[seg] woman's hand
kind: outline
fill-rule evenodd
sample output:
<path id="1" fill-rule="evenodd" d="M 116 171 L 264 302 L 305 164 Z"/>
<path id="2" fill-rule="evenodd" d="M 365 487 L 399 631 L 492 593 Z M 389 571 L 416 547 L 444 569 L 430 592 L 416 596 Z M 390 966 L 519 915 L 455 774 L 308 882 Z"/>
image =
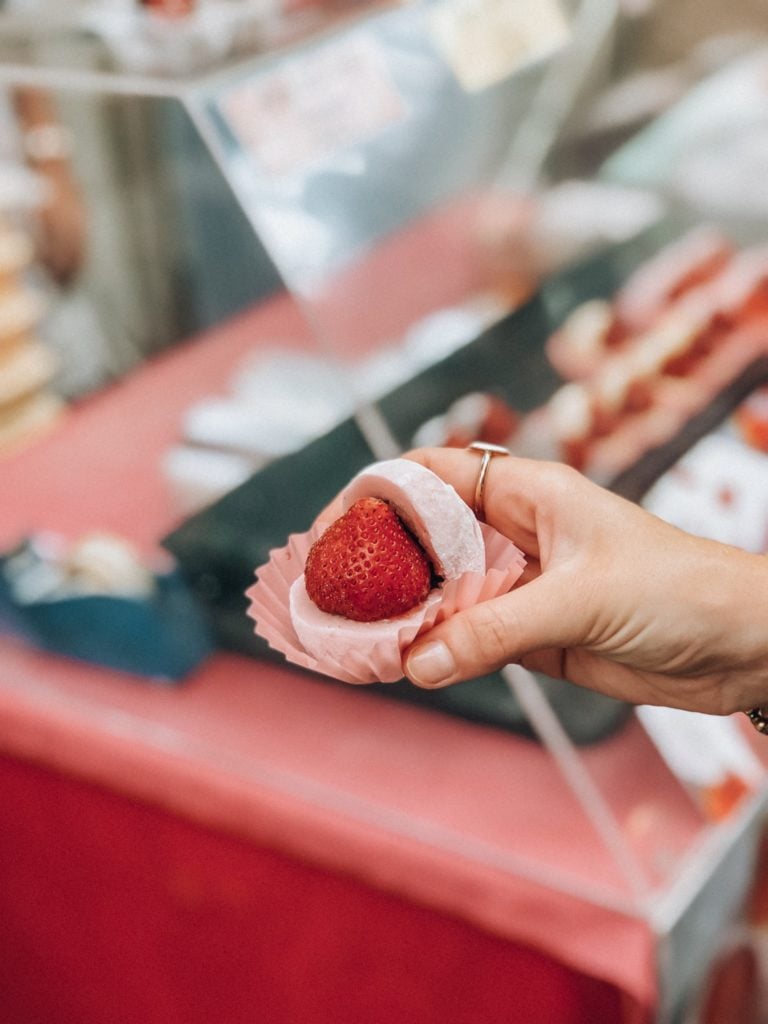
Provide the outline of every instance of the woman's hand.
<path id="1" fill-rule="evenodd" d="M 529 564 L 521 583 L 507 595 L 470 608 L 424 634 L 404 653 L 404 671 L 417 686 L 439 687 L 487 673 L 513 661 L 633 703 L 660 704 L 722 715 L 768 703 L 768 559 L 685 533 L 597 485 L 566 466 L 505 456 L 493 457 L 486 477 L 485 504 L 487 521 L 525 551 Z M 408 456 L 433 470 L 471 504 L 480 463 L 477 452 L 447 448 L 414 450 Z"/>

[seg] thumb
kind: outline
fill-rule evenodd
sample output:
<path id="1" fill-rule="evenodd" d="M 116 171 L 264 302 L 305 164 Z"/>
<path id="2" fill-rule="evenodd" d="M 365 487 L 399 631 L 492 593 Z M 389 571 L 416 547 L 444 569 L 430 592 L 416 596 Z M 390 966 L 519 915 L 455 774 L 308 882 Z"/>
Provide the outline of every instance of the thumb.
<path id="1" fill-rule="evenodd" d="M 580 645 L 586 633 L 584 603 L 575 599 L 571 588 L 557 583 L 554 572 L 539 577 L 504 596 L 478 604 L 458 613 L 419 637 L 405 653 L 403 663 L 404 672 L 415 685 L 425 688 L 437 688 L 492 672 L 509 663 L 516 662 L 532 651 Z"/>

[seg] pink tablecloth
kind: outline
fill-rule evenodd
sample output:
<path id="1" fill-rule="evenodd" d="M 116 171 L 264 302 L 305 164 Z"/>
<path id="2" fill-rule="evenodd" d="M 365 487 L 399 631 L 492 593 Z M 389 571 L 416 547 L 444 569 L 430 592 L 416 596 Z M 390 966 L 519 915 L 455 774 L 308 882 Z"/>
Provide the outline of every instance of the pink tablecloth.
<path id="1" fill-rule="evenodd" d="M 456 916 L 498 936 L 537 949 L 591 977 L 606 980 L 646 1007 L 655 1002 L 655 939 L 636 907 L 630 887 L 581 811 L 548 754 L 532 741 L 235 656 L 217 654 L 181 688 L 166 690 L 101 669 L 51 658 L 4 639 L 0 647 L 0 751 L 103 787 L 392 893 L 413 904 Z M 306 339 L 306 328 L 293 307 L 281 297 L 205 336 L 180 347 L 71 413 L 56 431 L 2 465 L 3 501 L 0 542 L 7 545 L 31 529 L 54 529 L 73 536 L 93 527 L 121 532 L 150 551 L 177 517 L 159 470 L 162 453 L 177 437 L 182 410 L 194 399 L 224 388 L 235 363 L 250 347 L 279 338 Z M 701 825 L 692 804 L 651 751 L 645 735 L 633 721 L 620 734 L 585 752 L 586 762 L 651 876 L 676 864 Z"/>

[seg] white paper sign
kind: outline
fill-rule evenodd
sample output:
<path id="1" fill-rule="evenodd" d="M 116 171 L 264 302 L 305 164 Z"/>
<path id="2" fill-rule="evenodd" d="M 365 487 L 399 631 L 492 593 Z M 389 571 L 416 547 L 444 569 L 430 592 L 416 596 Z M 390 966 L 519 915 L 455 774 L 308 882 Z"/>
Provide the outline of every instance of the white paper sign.
<path id="1" fill-rule="evenodd" d="M 736 776 L 749 788 L 757 786 L 765 774 L 764 768 L 750 747 L 734 717 L 715 716 L 663 707 L 641 706 L 636 709 L 639 718 L 660 754 L 674 775 L 681 781 L 701 789 L 710 789 L 723 783 L 731 776 Z"/>
<path id="2" fill-rule="evenodd" d="M 644 506 L 658 516 L 690 533 L 733 545 L 755 553 L 768 552 L 768 455 L 748 447 L 725 428 L 702 439 L 669 471 L 650 490 L 643 501 Z"/>
<path id="3" fill-rule="evenodd" d="M 518 69 L 552 54 L 568 42 L 570 35 L 569 25 L 556 0 L 445 0 L 430 11 L 430 29 L 434 44 L 452 69 L 462 86 L 469 91 L 482 90 L 502 80 Z"/>
<path id="4" fill-rule="evenodd" d="M 276 68 L 236 87 L 222 99 L 220 109 L 236 139 L 268 176 L 277 178 L 301 172 L 308 166 L 375 135 L 404 116 L 406 106 L 392 79 L 380 50 L 373 37 L 358 33 L 283 62 Z"/>

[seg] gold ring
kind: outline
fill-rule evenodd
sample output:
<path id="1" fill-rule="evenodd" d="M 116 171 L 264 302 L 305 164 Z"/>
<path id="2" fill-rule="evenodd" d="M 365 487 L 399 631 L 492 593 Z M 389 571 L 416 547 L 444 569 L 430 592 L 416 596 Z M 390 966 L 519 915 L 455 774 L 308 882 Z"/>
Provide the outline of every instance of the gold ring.
<path id="1" fill-rule="evenodd" d="M 474 492 L 473 505 L 473 510 L 478 521 L 485 522 L 485 505 L 484 496 L 487 473 L 491 461 L 494 455 L 509 455 L 509 451 L 502 446 L 480 441 L 476 441 L 467 446 L 467 450 L 482 453 L 482 458 Z"/>

